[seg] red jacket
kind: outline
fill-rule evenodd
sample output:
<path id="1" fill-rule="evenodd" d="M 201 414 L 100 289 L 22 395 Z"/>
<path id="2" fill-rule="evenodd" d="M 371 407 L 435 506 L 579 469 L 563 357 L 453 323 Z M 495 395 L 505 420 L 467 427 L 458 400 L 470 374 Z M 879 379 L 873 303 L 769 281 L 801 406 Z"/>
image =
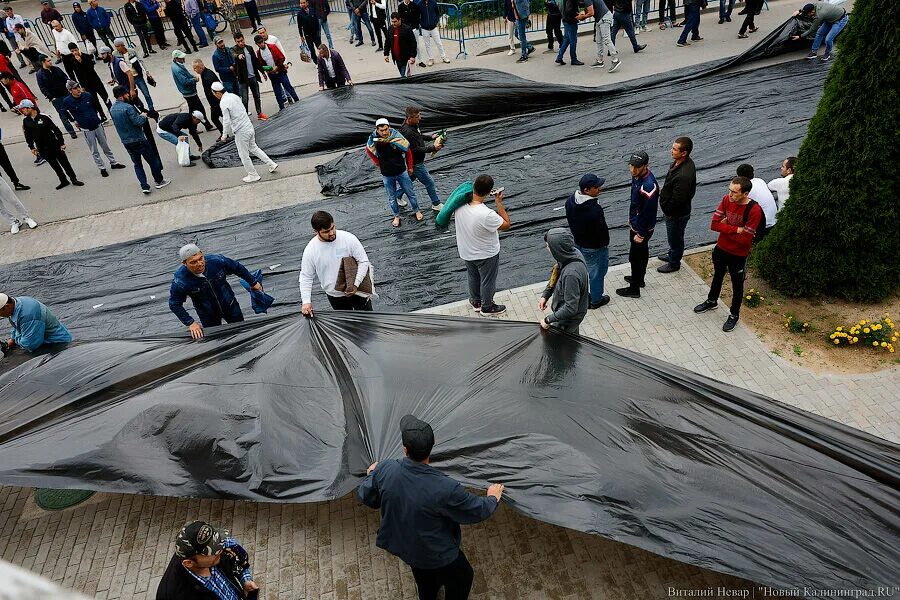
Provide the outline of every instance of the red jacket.
<path id="1" fill-rule="evenodd" d="M 732 201 L 729 196 L 725 195 L 720 203 L 713 216 L 711 226 L 711 230 L 719 232 L 718 240 L 716 245 L 722 250 L 736 256 L 745 256 L 749 255 L 755 234 L 762 217 L 762 208 L 755 202 L 748 212 L 747 205 L 740 205 Z M 736 233 L 739 227 L 744 227 L 743 233 Z"/>
<path id="2" fill-rule="evenodd" d="M 37 108 L 38 104 L 36 98 L 26 85 L 16 79 L 12 79 L 10 84 L 9 89 L 13 102 L 14 107 L 17 105 L 23 100 L 27 99 L 32 101 Z"/>
<path id="3" fill-rule="evenodd" d="M 275 63 L 274 72 L 277 73 L 283 73 L 287 71 L 285 64 L 286 59 L 283 53 L 273 44 L 265 44 L 271 53 Z M 256 52 L 256 55 L 261 65 L 265 66 L 267 64 L 263 59 L 259 47 Z"/>

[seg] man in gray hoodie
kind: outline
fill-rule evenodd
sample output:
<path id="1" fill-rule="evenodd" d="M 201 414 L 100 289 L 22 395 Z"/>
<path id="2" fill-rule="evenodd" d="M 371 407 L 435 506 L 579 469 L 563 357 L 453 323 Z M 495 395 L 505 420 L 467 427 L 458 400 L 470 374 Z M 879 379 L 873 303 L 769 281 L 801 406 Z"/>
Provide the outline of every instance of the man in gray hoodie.
<path id="1" fill-rule="evenodd" d="M 582 254 L 576 249 L 572 233 L 563 228 L 552 228 L 543 236 L 548 249 L 556 261 L 547 286 L 539 299 L 538 308 L 542 311 L 546 309 L 547 302 L 552 297 L 551 308 L 552 312 L 540 321 L 541 328 L 548 329 L 552 326 L 568 332 L 578 334 L 580 324 L 587 313 L 589 301 L 589 292 L 588 271 Z"/>

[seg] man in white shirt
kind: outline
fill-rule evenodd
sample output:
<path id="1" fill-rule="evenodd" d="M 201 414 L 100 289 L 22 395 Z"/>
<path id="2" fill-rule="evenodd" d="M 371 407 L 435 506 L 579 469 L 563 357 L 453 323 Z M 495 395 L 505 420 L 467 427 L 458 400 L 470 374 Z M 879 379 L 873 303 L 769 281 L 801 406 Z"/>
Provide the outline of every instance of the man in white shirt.
<path id="1" fill-rule="evenodd" d="M 61 59 L 66 72 L 73 81 L 77 79 L 74 68 L 74 60 L 68 44 L 73 43 L 78 44 L 78 39 L 69 30 L 65 29 L 59 21 L 55 20 L 50 22 L 52 28 L 51 32 L 54 38 L 56 56 Z"/>
<path id="2" fill-rule="evenodd" d="M 313 316 L 312 295 L 313 280 L 317 278 L 333 309 L 338 310 L 372 311 L 371 297 L 359 295 L 357 288 L 364 280 L 370 269 L 370 262 L 360 241 L 351 233 L 337 229 L 332 215 L 325 211 L 316 211 L 311 217 L 311 225 L 316 234 L 307 245 L 303 253 L 299 281 L 302 303 L 302 315 Z M 356 260 L 357 270 L 352 289 L 346 292 L 336 290 L 335 285 L 344 257 L 351 257 Z"/>
<path id="3" fill-rule="evenodd" d="M 781 172 L 782 177 L 774 179 L 767 184 L 768 189 L 775 195 L 777 213 L 782 210 L 789 196 L 789 185 L 794 173 L 794 165 L 797 157 L 791 156 L 782 161 Z"/>
<path id="4" fill-rule="evenodd" d="M 233 134 L 240 159 L 248 174 L 242 180 L 247 183 L 258 182 L 261 178 L 250 158 L 251 153 L 269 166 L 269 172 L 274 173 L 278 166 L 275 162 L 268 157 L 262 149 L 257 146 L 255 139 L 255 131 L 240 96 L 225 91 L 222 82 L 216 82 L 211 85 L 211 90 L 214 96 L 219 99 L 222 116 L 223 133 L 220 140 L 224 142 L 229 136 Z"/>
<path id="5" fill-rule="evenodd" d="M 765 181 L 760 178 L 755 178 L 754 168 L 748 164 L 742 164 L 737 169 L 737 175 L 745 177 L 751 181 L 752 187 L 749 193 L 750 198 L 758 203 L 762 209 L 766 220 L 766 229 L 767 233 L 776 224 L 777 216 L 777 209 L 774 197 L 767 186 Z"/>
<path id="6" fill-rule="evenodd" d="M 503 313 L 507 308 L 503 305 L 495 304 L 493 300 L 498 272 L 500 244 L 498 231 L 507 231 L 511 225 L 508 215 L 502 203 L 502 189 L 494 192 L 494 181 L 489 175 L 481 174 L 474 180 L 471 201 L 458 207 L 453 213 L 456 226 L 456 236 L 459 255 L 465 262 L 468 278 L 469 301 L 473 308 L 484 316 L 495 316 Z M 492 210 L 483 204 L 490 195 L 495 197 L 497 211 Z"/>

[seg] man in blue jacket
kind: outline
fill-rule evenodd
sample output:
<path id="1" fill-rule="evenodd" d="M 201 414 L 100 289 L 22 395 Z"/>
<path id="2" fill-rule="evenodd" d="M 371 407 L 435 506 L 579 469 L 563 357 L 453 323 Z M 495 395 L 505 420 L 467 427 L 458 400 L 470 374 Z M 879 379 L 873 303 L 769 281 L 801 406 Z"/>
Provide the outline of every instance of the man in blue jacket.
<path id="1" fill-rule="evenodd" d="M 73 2 L 73 12 L 71 15 L 71 20 L 76 31 L 84 41 L 90 41 L 96 50 L 97 44 L 96 37 L 87 14 L 83 9 L 80 2 Z"/>
<path id="2" fill-rule="evenodd" d="M 107 177 L 109 174 L 98 150 L 102 149 L 110 163 L 111 169 L 122 169 L 127 168 L 117 161 L 108 143 L 101 121 L 102 114 L 98 112 L 97 105 L 89 92 L 83 91 L 80 84 L 75 81 L 69 81 L 66 86 L 70 94 L 63 100 L 62 107 L 68 117 L 80 128 L 89 149 L 102 177 Z"/>
<path id="3" fill-rule="evenodd" d="M 3 353 L 17 346 L 28 352 L 34 352 L 45 344 L 70 342 L 73 338 L 66 328 L 52 313 L 47 306 L 33 298 L 25 296 L 12 297 L 0 292 L 0 317 L 6 317 L 12 326 L 11 338 L 6 341 Z"/>
<path id="4" fill-rule="evenodd" d="M 152 28 L 157 43 L 161 49 L 166 49 L 168 46 L 165 36 L 164 25 L 159 15 L 159 11 L 161 7 L 160 3 L 156 0 L 141 0 L 141 3 L 145 8 L 149 22 Z"/>
<path id="5" fill-rule="evenodd" d="M 252 290 L 262 291 L 262 286 L 241 263 L 219 254 L 204 255 L 196 244 L 187 244 L 178 251 L 183 264 L 175 273 L 170 290 L 169 306 L 172 311 L 189 330 L 193 339 L 200 339 L 204 336 L 202 328 L 221 325 L 223 318 L 226 323 L 243 322 L 243 314 L 231 288 L 226 279 L 227 275 L 236 275 L 249 284 Z M 200 320 L 199 324 L 191 317 L 183 305 L 189 296 Z"/>
<path id="6" fill-rule="evenodd" d="M 147 117 L 141 114 L 133 104 L 136 100 L 125 86 L 119 85 L 112 89 L 116 102 L 110 110 L 110 115 L 119 136 L 134 166 L 134 170 L 144 194 L 152 193 L 147 179 L 142 160 L 146 161 L 150 167 L 157 189 L 167 186 L 171 182 L 163 177 L 161 160 L 155 148 L 151 146 L 145 133 L 144 128 L 148 121 Z"/>
<path id="7" fill-rule="evenodd" d="M 232 50 L 226 46 L 225 40 L 221 37 L 217 37 L 213 40 L 216 48 L 212 56 L 213 68 L 216 72 L 226 91 L 230 93 L 239 93 L 236 85 L 235 74 L 235 59 Z"/>
<path id="8" fill-rule="evenodd" d="M 90 8 L 86 11 L 89 23 L 96 33 L 103 41 L 108 46 L 112 46 L 112 41 L 114 37 L 111 31 L 111 13 L 99 5 L 97 0 L 90 0 Z"/>
<path id="9" fill-rule="evenodd" d="M 381 510 L 381 521 L 375 545 L 397 556 L 411 567 L 420 600 L 435 600 L 441 587 L 445 588 L 445 600 L 464 600 L 468 597 L 475 573 L 460 547 L 461 537 L 460 524 L 474 524 L 487 519 L 497 510 L 504 488 L 502 484 L 490 484 L 486 496 L 479 496 L 466 491 L 463 486 L 430 465 L 429 460 L 435 440 L 431 425 L 408 414 L 399 421 L 405 458 L 375 462 L 368 468 L 366 478 L 359 484 L 357 498 L 366 505 Z"/>
<path id="10" fill-rule="evenodd" d="M 649 256 L 649 242 L 655 227 L 660 188 L 655 177 L 649 170 L 649 156 L 645 151 L 632 153 L 628 162 L 632 178 L 630 205 L 629 213 L 630 239 L 629 261 L 631 265 L 631 276 L 624 276 L 628 286 L 615 290 L 618 295 L 631 298 L 640 298 L 640 288 L 645 287 L 645 277 Z"/>

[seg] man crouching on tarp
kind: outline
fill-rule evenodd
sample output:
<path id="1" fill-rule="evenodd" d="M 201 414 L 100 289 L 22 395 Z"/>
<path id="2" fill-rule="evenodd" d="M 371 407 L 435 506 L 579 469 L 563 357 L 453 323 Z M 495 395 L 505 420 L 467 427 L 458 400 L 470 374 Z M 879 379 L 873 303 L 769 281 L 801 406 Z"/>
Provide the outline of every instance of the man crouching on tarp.
<path id="1" fill-rule="evenodd" d="M 69 331 L 53 314 L 47 306 L 33 298 L 25 296 L 14 297 L 0 292 L 0 316 L 8 319 L 12 326 L 12 337 L 4 342 L 0 340 L 0 349 L 4 355 L 17 345 L 27 352 L 33 352 L 46 344 L 71 342 L 72 337 Z"/>
<path id="2" fill-rule="evenodd" d="M 183 264 L 176 270 L 170 289 L 169 307 L 173 312 L 189 330 L 193 339 L 200 339 L 204 336 L 203 328 L 221 325 L 223 320 L 228 323 L 244 321 L 242 312 L 231 287 L 226 279 L 227 275 L 236 275 L 245 281 L 253 291 L 262 292 L 261 273 L 252 274 L 241 263 L 219 254 L 204 255 L 196 244 L 187 244 L 178 251 Z M 200 320 L 199 324 L 191 317 L 183 305 L 189 296 Z"/>

